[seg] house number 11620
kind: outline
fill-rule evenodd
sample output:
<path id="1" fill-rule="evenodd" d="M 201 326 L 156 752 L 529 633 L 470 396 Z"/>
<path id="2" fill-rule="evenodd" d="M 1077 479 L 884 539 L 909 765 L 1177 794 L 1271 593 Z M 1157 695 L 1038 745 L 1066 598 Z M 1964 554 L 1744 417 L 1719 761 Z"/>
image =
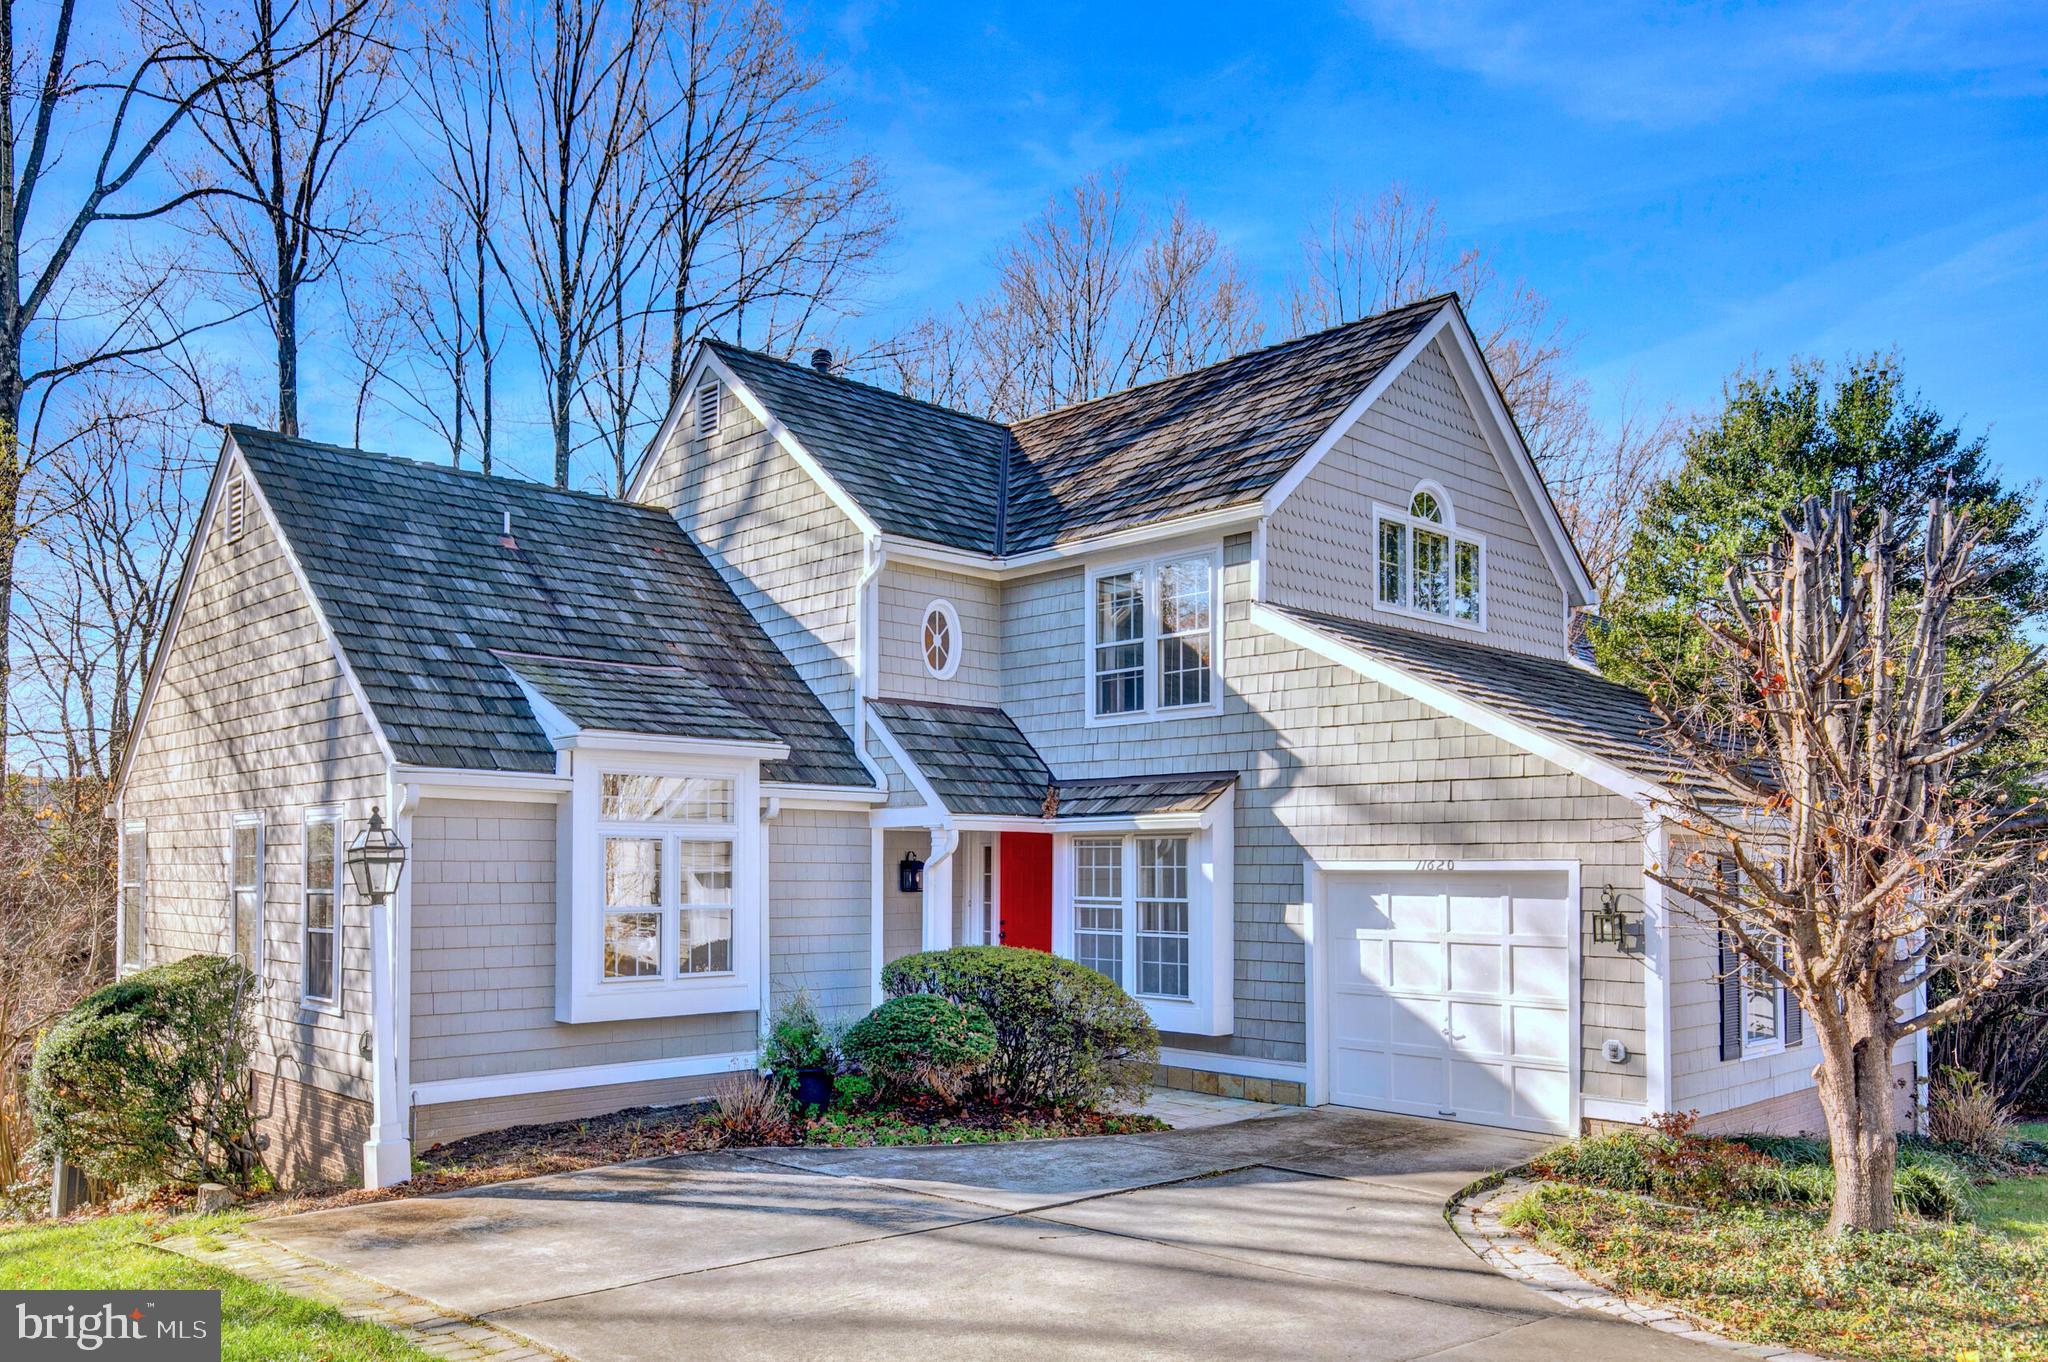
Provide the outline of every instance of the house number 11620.
<path id="1" fill-rule="evenodd" d="M 1415 870 L 1422 872 L 1436 872 L 1451 871 L 1456 869 L 1456 861 L 1448 859 L 1422 859 L 1415 862 Z"/>

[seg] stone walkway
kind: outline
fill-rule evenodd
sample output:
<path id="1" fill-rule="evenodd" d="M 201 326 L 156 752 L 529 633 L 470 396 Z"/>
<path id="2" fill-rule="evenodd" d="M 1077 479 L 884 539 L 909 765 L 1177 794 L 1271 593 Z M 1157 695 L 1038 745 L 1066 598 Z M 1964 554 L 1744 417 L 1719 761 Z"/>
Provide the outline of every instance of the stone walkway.
<path id="1" fill-rule="evenodd" d="M 263 1238 L 250 1235 L 211 1235 L 202 1238 L 188 1235 L 165 1239 L 157 1247 L 301 1297 L 332 1306 L 349 1318 L 391 1329 L 424 1351 L 450 1362 L 557 1362 L 564 1355 L 540 1347 L 521 1335 L 468 1316 L 453 1313 L 429 1302 L 299 1254 Z"/>
<path id="2" fill-rule="evenodd" d="M 1135 1109 L 1139 1113 L 1159 1118 L 1175 1129 L 1201 1129 L 1251 1119 L 1259 1119 L 1300 1111 L 1302 1108 L 1164 1088 L 1152 1088 L 1143 1103 Z"/>

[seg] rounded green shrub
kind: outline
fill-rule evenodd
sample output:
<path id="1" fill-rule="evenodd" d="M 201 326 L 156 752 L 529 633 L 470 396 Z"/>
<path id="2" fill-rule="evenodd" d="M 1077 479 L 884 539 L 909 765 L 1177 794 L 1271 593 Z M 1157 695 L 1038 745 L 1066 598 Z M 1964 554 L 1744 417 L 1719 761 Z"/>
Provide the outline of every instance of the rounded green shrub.
<path id="1" fill-rule="evenodd" d="M 30 1075 L 29 1108 L 42 1147 L 93 1176 L 126 1185 L 212 1181 L 247 1185 L 260 1170 L 249 1081 L 254 1040 L 252 1016 L 258 981 L 234 959 L 195 955 L 137 972 L 88 996 L 55 1024 L 37 1047 Z"/>
<path id="2" fill-rule="evenodd" d="M 913 994 L 890 998 L 853 1025 L 845 1035 L 842 1049 L 870 1075 L 896 1088 L 923 1087 L 951 1100 L 958 1097 L 968 1080 L 986 1066 L 996 1053 L 996 1030 L 987 1013 L 974 1004 L 961 1004 L 934 994 Z"/>
<path id="3" fill-rule="evenodd" d="M 894 997 L 928 993 L 983 1010 L 994 1027 L 996 1053 L 974 1081 L 1012 1101 L 1040 1104 L 1097 1106 L 1112 1100 L 1138 1101 L 1151 1083 L 1158 1060 L 1158 1034 L 1145 1010 L 1109 978 L 1078 963 L 1035 950 L 998 946 L 968 946 L 908 955 L 890 963 L 883 971 L 884 989 Z"/>

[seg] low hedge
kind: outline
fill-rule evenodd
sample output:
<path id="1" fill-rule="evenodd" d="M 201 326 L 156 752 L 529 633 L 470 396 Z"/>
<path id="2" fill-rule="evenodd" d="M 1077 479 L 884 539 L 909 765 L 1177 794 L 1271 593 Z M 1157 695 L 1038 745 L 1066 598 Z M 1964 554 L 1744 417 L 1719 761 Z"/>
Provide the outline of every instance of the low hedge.
<path id="1" fill-rule="evenodd" d="M 1139 1101 L 1151 1083 L 1158 1060 L 1158 1033 L 1142 1007 L 1109 978 L 1080 964 L 1039 951 L 1001 946 L 969 946 L 911 954 L 890 963 L 883 971 L 884 989 L 894 997 L 929 993 L 981 1009 L 992 1023 L 995 1037 L 994 1057 L 975 1079 L 994 1095 L 1029 1104 L 1098 1106 L 1108 1101 Z"/>
<path id="2" fill-rule="evenodd" d="M 841 1048 L 871 1076 L 895 1088 L 924 1088 L 949 1099 L 956 1097 L 968 1082 L 993 1059 L 996 1049 L 996 1029 L 985 1011 L 973 1004 L 960 1004 L 936 994 L 911 994 L 887 1000 L 849 1028 Z"/>
<path id="3" fill-rule="evenodd" d="M 136 972 L 88 996 L 55 1024 L 37 1047 L 30 1075 L 29 1105 L 41 1146 L 92 1176 L 129 1186 L 211 1181 L 249 1185 L 260 1168 L 248 1082 L 254 1047 L 252 1016 L 258 981 L 232 958 L 194 956 Z"/>

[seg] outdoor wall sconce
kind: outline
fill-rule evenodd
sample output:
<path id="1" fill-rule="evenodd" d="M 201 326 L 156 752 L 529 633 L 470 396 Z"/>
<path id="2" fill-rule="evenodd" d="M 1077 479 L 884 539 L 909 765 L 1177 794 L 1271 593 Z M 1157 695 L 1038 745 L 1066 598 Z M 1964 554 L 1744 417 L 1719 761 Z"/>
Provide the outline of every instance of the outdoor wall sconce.
<path id="1" fill-rule="evenodd" d="M 1640 915 L 1630 915 L 1622 908 L 1619 894 L 1612 888 L 1606 888 L 1602 890 L 1600 905 L 1593 918 L 1593 938 L 1596 943 L 1613 944 L 1624 954 L 1640 953 L 1645 947 L 1645 925 Z"/>
<path id="2" fill-rule="evenodd" d="M 924 862 L 915 858 L 913 854 L 907 852 L 899 865 L 899 891 L 905 893 L 921 893 Z"/>
<path id="3" fill-rule="evenodd" d="M 382 903 L 394 893 L 407 858 L 407 849 L 392 829 L 385 825 L 377 808 L 373 808 L 368 824 L 348 845 L 346 860 L 355 887 L 372 903 Z"/>

